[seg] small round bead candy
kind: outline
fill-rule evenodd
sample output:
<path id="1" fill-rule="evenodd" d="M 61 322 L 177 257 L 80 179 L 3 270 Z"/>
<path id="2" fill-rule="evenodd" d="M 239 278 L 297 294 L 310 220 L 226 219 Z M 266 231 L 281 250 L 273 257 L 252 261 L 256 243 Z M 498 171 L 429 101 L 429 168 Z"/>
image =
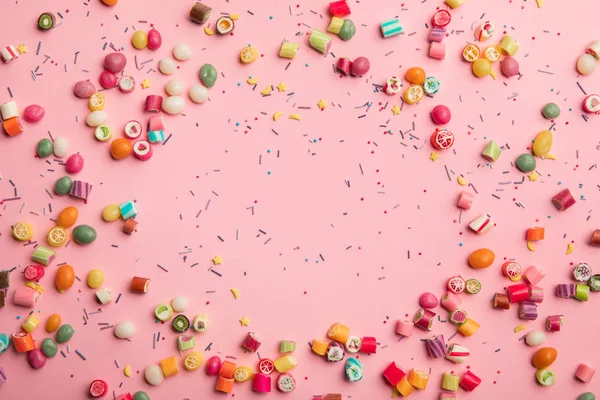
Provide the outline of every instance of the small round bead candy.
<path id="1" fill-rule="evenodd" d="M 173 54 L 174 58 L 180 61 L 185 61 L 191 58 L 192 54 L 192 50 L 191 49 L 188 45 L 184 44 L 178 44 L 174 47 L 173 52 Z"/>
<path id="2" fill-rule="evenodd" d="M 171 96 L 179 96 L 184 92 L 185 86 L 184 82 L 180 80 L 171 80 L 166 84 L 165 89 L 167 93 Z"/>
<path id="3" fill-rule="evenodd" d="M 65 165 L 67 172 L 72 173 L 76 173 L 80 172 L 83 168 L 84 164 L 84 160 L 82 156 L 79 154 L 73 154 L 68 158 L 66 163 Z"/>
<path id="4" fill-rule="evenodd" d="M 505 57 L 501 64 L 501 69 L 503 74 L 507 77 L 511 77 L 518 74 L 519 72 L 519 66 L 518 62 L 515 58 L 508 56 L 506 57 Z"/>
<path id="5" fill-rule="evenodd" d="M 175 73 L 177 68 L 175 61 L 169 58 L 164 58 L 160 60 L 159 65 L 159 69 L 161 73 L 166 75 L 170 75 Z"/>
<path id="6" fill-rule="evenodd" d="M 148 45 L 148 34 L 145 32 L 141 30 L 137 30 L 132 36 L 131 40 L 132 44 L 136 49 L 140 50 L 146 48 Z"/>
<path id="7" fill-rule="evenodd" d="M 554 103 L 550 102 L 552 103 L 548 103 L 543 107 L 542 112 L 543 116 L 547 119 L 553 119 L 557 118 L 560 114 L 560 110 L 559 106 Z"/>
<path id="8" fill-rule="evenodd" d="M 193 84 L 189 89 L 189 96 L 192 101 L 196 103 L 203 103 L 208 100 L 209 96 L 209 93 L 207 89 L 203 86 L 199 84 Z"/>
<path id="9" fill-rule="evenodd" d="M 124 321 L 119 323 L 115 325 L 114 331 L 114 335 L 119 338 L 123 339 L 127 339 L 131 338 L 134 334 L 135 333 L 135 329 L 134 324 L 128 321 Z"/>
<path id="10" fill-rule="evenodd" d="M 451 116 L 451 112 L 449 108 L 447 106 L 443 105 L 438 105 L 433 108 L 431 115 L 432 119 L 436 124 L 441 125 L 445 125 L 450 122 Z"/>
<path id="11" fill-rule="evenodd" d="M 163 100 L 162 107 L 163 111 L 167 113 L 172 115 L 179 114 L 184 111 L 185 102 L 183 98 L 179 96 L 170 96 Z"/>
<path id="12" fill-rule="evenodd" d="M 592 55 L 588 54 L 584 54 L 579 57 L 577 64 L 577 71 L 583 75 L 588 75 L 594 72 L 596 68 L 596 59 Z"/>

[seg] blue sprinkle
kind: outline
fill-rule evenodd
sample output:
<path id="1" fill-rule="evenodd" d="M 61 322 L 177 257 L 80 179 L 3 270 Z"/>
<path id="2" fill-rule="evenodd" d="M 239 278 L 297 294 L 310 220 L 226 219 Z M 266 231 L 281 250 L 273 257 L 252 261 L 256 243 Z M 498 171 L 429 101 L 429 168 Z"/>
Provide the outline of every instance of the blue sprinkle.
<path id="1" fill-rule="evenodd" d="M 319 263 L 319 260 L 316 260 L 316 263 Z"/>
<path id="2" fill-rule="evenodd" d="M 580 189 L 583 188 L 583 184 L 579 184 L 579 187 Z"/>
<path id="3" fill-rule="evenodd" d="M 272 172 L 270 171 L 268 171 L 268 173 L 270 176 Z"/>
<path id="4" fill-rule="evenodd" d="M 305 258 L 305 262 L 308 262 L 310 260 L 307 258 Z"/>
<path id="5" fill-rule="evenodd" d="M 237 86 L 241 86 L 241 82 L 239 82 L 238 81 Z"/>
<path id="6" fill-rule="evenodd" d="M 551 219 L 551 217 L 552 216 L 548 215 L 548 219 Z"/>
<path id="7" fill-rule="evenodd" d="M 559 180 L 558 185 L 561 185 L 562 183 L 562 181 L 560 181 Z"/>
<path id="8" fill-rule="evenodd" d="M 584 195 L 581 195 L 580 198 L 583 199 L 584 199 Z"/>
<path id="9" fill-rule="evenodd" d="M 574 109 L 570 108 L 569 107 L 569 111 L 572 111 Z"/>
<path id="10" fill-rule="evenodd" d="M 267 153 L 270 153 L 272 151 L 269 149 L 267 149 Z"/>
<path id="11" fill-rule="evenodd" d="M 484 135 L 484 140 L 487 139 L 486 135 L 485 137 Z"/>
<path id="12" fill-rule="evenodd" d="M 240 126 L 240 122 L 236 122 L 236 126 Z"/>
<path id="13" fill-rule="evenodd" d="M 313 142 L 316 143 L 317 141 L 317 139 L 313 139 Z"/>
<path id="14" fill-rule="evenodd" d="M 311 64 L 307 63 L 305 65 L 306 67 L 310 67 L 308 66 Z"/>
<path id="15" fill-rule="evenodd" d="M 272 20 L 274 17 L 272 16 L 268 17 Z"/>
<path id="16" fill-rule="evenodd" d="M 551 88 L 551 91 L 554 92 L 554 88 Z"/>
<path id="17" fill-rule="evenodd" d="M 18 316 L 16 317 L 18 321 L 19 320 L 21 319 L 21 316 Z"/>
<path id="18" fill-rule="evenodd" d="M 462 241 L 460 244 L 459 242 L 459 246 L 462 247 L 463 245 Z"/>

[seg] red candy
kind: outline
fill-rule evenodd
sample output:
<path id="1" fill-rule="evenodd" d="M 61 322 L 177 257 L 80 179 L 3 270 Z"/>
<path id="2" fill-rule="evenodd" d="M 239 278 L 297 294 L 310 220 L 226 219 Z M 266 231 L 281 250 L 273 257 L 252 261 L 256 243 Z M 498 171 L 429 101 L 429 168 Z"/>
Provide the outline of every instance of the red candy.
<path id="1" fill-rule="evenodd" d="M 366 75 L 370 69 L 370 61 L 365 57 L 358 57 L 351 63 L 350 68 L 352 76 L 358 77 Z"/>
<path id="2" fill-rule="evenodd" d="M 144 111 L 153 112 L 160 112 L 162 106 L 163 98 L 162 96 L 158 95 L 148 95 L 146 98 L 144 107 Z"/>
<path id="3" fill-rule="evenodd" d="M 43 267 L 39 265 L 29 265 L 24 269 L 24 273 L 25 279 L 29 280 L 33 280 L 37 282 L 45 275 L 45 271 Z"/>
<path id="4" fill-rule="evenodd" d="M 571 193 L 569 189 L 564 189 L 553 197 L 552 200 L 557 209 L 561 211 L 564 211 L 569 208 L 576 203 L 576 202 Z"/>
<path id="5" fill-rule="evenodd" d="M 447 106 L 443 105 L 437 105 L 432 109 L 431 113 L 431 117 L 434 122 L 439 125 L 445 125 L 450 122 L 451 116 L 451 111 Z"/>
<path id="6" fill-rule="evenodd" d="M 90 385 L 89 391 L 91 396 L 95 398 L 101 397 L 105 396 L 108 391 L 108 386 L 106 382 L 102 380 L 94 380 Z"/>
<path id="7" fill-rule="evenodd" d="M 148 41 L 148 46 L 151 50 L 155 50 L 159 49 L 162 43 L 162 38 L 159 32 L 155 29 L 151 29 L 148 33 L 147 37 Z"/>
<path id="8" fill-rule="evenodd" d="M 39 105 L 30 105 L 24 109 L 23 116 L 24 120 L 28 122 L 37 122 L 41 120 L 44 116 L 45 115 L 45 111 L 43 107 Z"/>
<path id="9" fill-rule="evenodd" d="M 438 303 L 439 303 L 437 297 L 433 294 L 429 292 L 428 292 L 421 294 L 419 301 L 421 307 L 430 309 L 433 308 L 437 307 Z"/>
<path id="10" fill-rule="evenodd" d="M 454 135 L 449 131 L 445 129 L 437 130 L 430 136 L 430 141 L 433 147 L 439 150 L 443 150 L 451 148 L 454 142 Z"/>
<path id="11" fill-rule="evenodd" d="M 445 27 L 450 23 L 451 19 L 451 14 L 446 10 L 440 10 L 436 12 L 432 18 L 432 23 L 434 26 L 443 28 Z"/>
<path id="12" fill-rule="evenodd" d="M 105 69 L 101 74 L 99 79 L 102 87 L 108 89 L 115 87 L 117 83 L 117 78 L 116 74 L 107 69 Z"/>
<path id="13" fill-rule="evenodd" d="M 72 173 L 76 173 L 80 172 L 83 168 L 84 164 L 84 160 L 82 156 L 78 154 L 73 154 L 67 159 L 66 164 L 66 168 L 67 172 Z"/>
<path id="14" fill-rule="evenodd" d="M 481 384 L 481 379 L 474 374 L 470 371 L 467 371 L 460 380 L 459 385 L 464 389 L 470 392 L 472 391 Z"/>
<path id="15" fill-rule="evenodd" d="M 27 353 L 29 364 L 35 369 L 39 369 L 45 366 L 47 358 L 46 357 L 40 348 L 37 348 L 32 350 Z"/>
<path id="16" fill-rule="evenodd" d="M 530 294 L 528 286 L 525 284 L 518 284 L 507 287 L 507 292 L 509 299 L 510 303 L 516 303 L 528 300 L 530 299 Z"/>
<path id="17" fill-rule="evenodd" d="M 390 385 L 395 386 L 403 379 L 406 374 L 397 366 L 395 362 L 393 362 L 383 371 L 383 377 L 387 380 Z"/>
<path id="18" fill-rule="evenodd" d="M 332 15 L 338 17 L 343 17 L 349 15 L 350 15 L 351 12 L 349 7 L 345 0 L 342 0 L 338 1 L 332 2 L 329 4 L 329 8 Z"/>
<path id="19" fill-rule="evenodd" d="M 373 337 L 363 337 L 362 341 L 362 345 L 360 351 L 364 353 L 372 354 L 376 354 L 377 344 L 376 339 Z"/>
<path id="20" fill-rule="evenodd" d="M 337 62 L 336 67 L 337 72 L 338 72 L 346 76 L 350 75 L 351 74 L 352 62 L 347 58 L 341 57 L 343 58 L 339 58 Z"/>

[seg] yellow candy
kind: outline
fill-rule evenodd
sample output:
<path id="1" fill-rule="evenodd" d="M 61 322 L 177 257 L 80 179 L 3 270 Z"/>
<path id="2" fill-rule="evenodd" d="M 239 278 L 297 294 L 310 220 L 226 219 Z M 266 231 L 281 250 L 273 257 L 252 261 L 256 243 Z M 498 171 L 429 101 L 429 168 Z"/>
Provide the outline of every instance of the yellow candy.
<path id="1" fill-rule="evenodd" d="M 231 14 L 230 13 L 229 18 L 233 20 L 237 20 L 241 17 L 240 16 L 239 14 Z"/>
<path id="2" fill-rule="evenodd" d="M 258 57 L 258 49 L 257 51 L 255 47 L 249 46 L 245 46 L 240 53 L 240 61 L 245 64 L 247 64 L 252 63 L 256 61 Z"/>
<path id="3" fill-rule="evenodd" d="M 102 216 L 103 220 L 110 222 L 114 221 L 120 218 L 121 217 L 121 213 L 119 205 L 115 204 L 107 206 L 103 209 Z"/>
<path id="4" fill-rule="evenodd" d="M 252 378 L 254 374 L 251 367 L 247 366 L 241 366 L 236 369 L 234 373 L 234 378 L 236 382 L 244 382 L 249 380 L 252 379 Z"/>
<path id="5" fill-rule="evenodd" d="M 490 61 L 484 58 L 479 58 L 473 62 L 472 67 L 473 73 L 478 77 L 484 77 L 489 76 L 492 70 Z"/>
<path id="6" fill-rule="evenodd" d="M 131 40 L 132 44 L 136 49 L 140 50 L 146 48 L 148 44 L 148 36 L 146 32 L 141 30 L 137 30 L 132 36 Z"/>
<path id="7" fill-rule="evenodd" d="M 297 52 L 299 48 L 299 45 L 294 43 L 287 42 L 283 42 L 280 49 L 279 54 L 280 57 L 285 58 L 293 59 L 296 55 Z"/>
<path id="8" fill-rule="evenodd" d="M 211 36 L 215 35 L 216 32 L 209 27 L 210 26 L 206 26 L 204 27 L 204 31 L 207 35 Z"/>
<path id="9" fill-rule="evenodd" d="M 87 281 L 88 286 L 93 289 L 99 288 L 103 283 L 104 279 L 104 273 L 102 270 L 98 269 L 94 269 L 89 272 L 88 276 Z"/>
<path id="10" fill-rule="evenodd" d="M 537 135 L 534 141 L 533 148 L 533 153 L 537 156 L 544 156 L 548 154 L 551 148 L 553 139 L 552 133 L 548 130 L 544 130 Z"/>
<path id="11" fill-rule="evenodd" d="M 127 377 L 131 377 L 131 367 L 130 365 L 126 365 L 124 369 L 124 375 Z"/>
<path id="12" fill-rule="evenodd" d="M 290 114 L 289 119 L 291 119 L 299 121 L 301 120 L 301 116 L 298 114 Z"/>
<path id="13" fill-rule="evenodd" d="M 29 287 L 35 290 L 39 293 L 42 294 L 44 290 L 44 287 L 41 285 L 35 282 L 31 281 L 27 281 L 25 284 L 25 286 Z"/>
<path id="14" fill-rule="evenodd" d="M 278 111 L 273 114 L 273 120 L 276 121 L 283 115 L 283 112 Z"/>
<path id="15" fill-rule="evenodd" d="M 32 314 L 32 315 L 28 316 L 26 320 L 23 322 L 22 327 L 26 332 L 32 333 L 39 324 L 39 320 L 36 316 Z"/>
<path id="16" fill-rule="evenodd" d="M 31 225 L 25 222 L 19 222 L 14 225 L 13 230 L 13 235 L 17 240 L 22 241 L 28 241 L 32 239 L 34 233 L 33 228 Z"/>
<path id="17" fill-rule="evenodd" d="M 500 48 L 503 54 L 513 56 L 515 55 L 519 47 L 519 45 L 516 41 L 515 39 L 508 35 L 505 35 L 501 41 L 499 45 Z"/>
<path id="18" fill-rule="evenodd" d="M 404 91 L 403 96 L 404 101 L 408 104 L 415 104 L 421 101 L 422 97 L 423 97 L 424 93 L 423 87 L 420 85 L 411 85 Z"/>

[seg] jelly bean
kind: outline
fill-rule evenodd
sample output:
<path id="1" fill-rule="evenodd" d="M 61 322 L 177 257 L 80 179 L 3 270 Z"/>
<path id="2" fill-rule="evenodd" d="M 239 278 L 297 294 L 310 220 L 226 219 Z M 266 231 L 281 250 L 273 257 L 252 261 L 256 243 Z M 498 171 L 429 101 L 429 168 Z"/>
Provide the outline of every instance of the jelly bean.
<path id="1" fill-rule="evenodd" d="M 163 100 L 162 106 L 162 110 L 167 113 L 172 115 L 179 114 L 184 111 L 185 103 L 183 97 L 179 96 L 169 96 Z"/>
<path id="2" fill-rule="evenodd" d="M 147 382 L 151 385 L 155 386 L 159 385 L 163 382 L 164 378 L 164 374 L 161 368 L 157 365 L 151 365 L 146 368 L 145 373 L 145 378 Z"/>
<path id="3" fill-rule="evenodd" d="M 53 339 L 49 338 L 45 338 L 42 342 L 41 347 L 41 349 L 43 353 L 46 357 L 50 358 L 54 357 L 57 353 L 58 349 L 57 344 Z"/>
<path id="4" fill-rule="evenodd" d="M 60 158 L 64 157 L 67 155 L 69 147 L 69 142 L 66 138 L 62 137 L 56 138 L 53 144 L 53 151 L 54 155 Z"/>
<path id="5" fill-rule="evenodd" d="M 148 34 L 145 32 L 141 30 L 137 30 L 132 36 L 131 40 L 132 44 L 136 49 L 140 50 L 146 48 L 148 45 Z"/>
<path id="6" fill-rule="evenodd" d="M 110 149 L 112 157 L 118 160 L 124 159 L 130 155 L 133 149 L 133 147 L 130 141 L 124 138 L 119 138 L 114 140 L 111 144 L 111 149 Z"/>
<path id="7" fill-rule="evenodd" d="M 58 314 L 52 314 L 48 319 L 45 327 L 46 331 L 50 333 L 53 332 L 57 330 L 61 324 L 62 320 L 61 316 Z"/>
<path id="8" fill-rule="evenodd" d="M 75 84 L 74 89 L 74 93 L 77 97 L 86 99 L 90 97 L 95 93 L 96 93 L 96 89 L 95 87 L 91 82 L 87 81 L 80 81 Z"/>
<path id="9" fill-rule="evenodd" d="M 519 74 L 519 66 L 518 62 L 515 58 L 508 56 L 502 61 L 501 68 L 502 72 L 506 77 L 510 77 Z"/>
<path id="10" fill-rule="evenodd" d="M 99 288 L 103 284 L 104 280 L 104 273 L 102 270 L 98 269 L 93 269 L 88 273 L 87 282 L 88 286 L 93 289 Z"/>
<path id="11" fill-rule="evenodd" d="M 23 118 L 28 122 L 37 122 L 41 120 L 44 116 L 45 115 L 45 111 L 43 107 L 39 105 L 30 105 L 25 108 L 23 112 Z"/>
<path id="12" fill-rule="evenodd" d="M 65 166 L 68 173 L 76 173 L 80 172 L 83 168 L 84 164 L 84 160 L 82 156 L 79 154 L 73 154 L 68 158 Z"/>
<path id="13" fill-rule="evenodd" d="M 149 396 L 144 392 L 140 391 L 139 391 L 135 393 L 133 397 L 133 400 L 151 400 Z"/>
<path id="14" fill-rule="evenodd" d="M 71 206 L 67 207 L 60 212 L 57 218 L 57 225 L 63 228 L 68 228 L 72 226 L 76 221 L 78 217 L 78 208 Z"/>
<path id="15" fill-rule="evenodd" d="M 539 369 L 543 369 L 547 368 L 553 364 L 557 357 L 558 353 L 556 349 L 550 347 L 546 347 L 538 350 L 534 355 L 532 362 L 535 367 Z"/>
<path id="16" fill-rule="evenodd" d="M 72 180 L 69 176 L 65 176 L 60 178 L 55 182 L 54 191 L 57 195 L 65 195 L 69 193 L 73 184 Z"/>
<path id="17" fill-rule="evenodd" d="M 28 360 L 31 366 L 35 369 L 39 369 L 45 366 L 47 358 L 44 354 L 41 349 L 37 348 L 30 351 L 28 352 L 27 357 L 28 355 Z"/>
<path id="18" fill-rule="evenodd" d="M 180 80 L 171 80 L 166 84 L 165 89 L 167 93 L 171 96 L 178 96 L 182 94 L 184 92 L 185 86 L 184 82 Z"/>
<path id="19" fill-rule="evenodd" d="M 110 71 L 116 74 L 120 72 L 125 68 L 127 61 L 126 56 L 122 53 L 118 52 L 114 52 L 109 54 L 105 56 L 104 63 L 105 68 Z"/>
<path id="20" fill-rule="evenodd" d="M 127 339 L 131 338 L 134 334 L 135 333 L 135 329 L 134 325 L 130 322 L 129 321 L 125 321 L 123 322 L 117 323 L 114 329 L 114 335 L 119 338 L 123 339 Z"/>
<path id="21" fill-rule="evenodd" d="M 174 58 L 180 61 L 185 61 L 192 57 L 192 51 L 191 49 L 188 45 L 184 44 L 177 44 L 174 48 L 173 50 L 173 54 Z"/>
<path id="22" fill-rule="evenodd" d="M 203 103 L 208 100 L 209 94 L 207 88 L 199 84 L 193 84 L 189 89 L 189 95 L 190 99 L 196 103 Z"/>
<path id="23" fill-rule="evenodd" d="M 60 328 L 56 334 L 56 342 L 60 344 L 63 344 L 69 341 L 72 337 L 75 331 L 74 330 L 71 325 L 67 324 L 60 326 Z"/>
<path id="24" fill-rule="evenodd" d="M 97 235 L 96 230 L 92 227 L 88 225 L 80 225 L 75 227 L 73 231 L 73 237 L 76 242 L 80 244 L 87 244 L 91 243 L 96 240 Z"/>
<path id="25" fill-rule="evenodd" d="M 576 399 L 579 400 L 594 400 L 596 399 L 595 395 L 591 392 L 586 392 L 582 394 Z"/>
<path id="26" fill-rule="evenodd" d="M 516 163 L 517 168 L 523 172 L 528 173 L 534 171 L 536 167 L 536 160 L 531 154 L 525 153 L 523 154 L 522 154 L 517 158 Z"/>
<path id="27" fill-rule="evenodd" d="M 533 148 L 533 153 L 537 156 L 543 156 L 547 155 L 550 150 L 552 145 L 553 137 L 552 133 L 548 130 L 544 130 L 537 135 L 534 141 Z"/>
<path id="28" fill-rule="evenodd" d="M 166 75 L 170 75 L 176 72 L 177 67 L 173 59 L 168 58 L 164 58 L 159 61 L 159 69 L 161 73 Z"/>
<path id="29" fill-rule="evenodd" d="M 115 221 L 116 220 L 120 218 L 121 214 L 120 208 L 118 204 L 115 204 L 107 206 L 103 209 L 102 216 L 103 220 L 109 222 Z"/>
<path id="30" fill-rule="evenodd" d="M 45 158 L 53 154 L 53 145 L 52 141 L 46 138 L 44 138 L 38 142 L 36 152 L 39 158 Z"/>
<path id="31" fill-rule="evenodd" d="M 550 102 L 552 103 L 548 103 L 543 107 L 542 112 L 543 116 L 547 119 L 553 119 L 557 118 L 560 114 L 560 109 L 558 105 L 554 103 Z"/>
<path id="32" fill-rule="evenodd" d="M 212 88 L 217 80 L 217 70 L 213 65 L 209 64 L 204 64 L 201 68 L 199 72 L 199 77 L 204 86 L 208 88 Z"/>
<path id="33" fill-rule="evenodd" d="M 86 119 L 86 124 L 91 127 L 96 127 L 102 125 L 103 125 L 107 118 L 107 116 L 106 112 L 100 110 L 98 111 L 94 111 L 89 113 Z"/>
<path id="34" fill-rule="evenodd" d="M 107 69 L 101 73 L 99 80 L 102 87 L 108 89 L 115 87 L 117 83 L 117 78 L 116 74 L 111 71 Z M 100 109 L 99 109 L 95 111 L 102 110 Z"/>
<path id="35" fill-rule="evenodd" d="M 156 50 L 159 49 L 162 44 L 162 38 L 159 32 L 155 29 L 151 29 L 147 36 L 147 43 L 148 47 L 152 50 Z"/>
<path id="36" fill-rule="evenodd" d="M 57 290 L 62 293 L 72 287 L 75 279 L 75 276 L 73 267 L 67 264 L 64 264 L 57 270 L 55 278 L 55 282 Z"/>
<path id="37" fill-rule="evenodd" d="M 207 374 L 211 376 L 215 376 L 218 374 L 222 364 L 221 359 L 217 356 L 213 356 L 207 360 L 206 369 Z"/>

